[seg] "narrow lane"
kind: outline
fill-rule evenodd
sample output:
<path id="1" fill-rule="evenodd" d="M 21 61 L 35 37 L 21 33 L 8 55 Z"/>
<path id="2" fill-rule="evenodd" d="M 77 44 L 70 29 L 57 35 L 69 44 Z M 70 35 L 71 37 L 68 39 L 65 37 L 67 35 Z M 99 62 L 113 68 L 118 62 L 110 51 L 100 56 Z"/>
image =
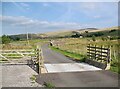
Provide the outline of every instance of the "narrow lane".
<path id="1" fill-rule="evenodd" d="M 78 63 L 69 58 L 58 52 L 54 51 L 49 48 L 47 44 L 46 44 L 42 46 L 42 48 L 44 63 L 45 67 L 48 73 L 52 73 L 67 72 L 73 72 L 86 71 L 90 71 L 101 70 L 101 69 L 85 63 Z"/>
<path id="2" fill-rule="evenodd" d="M 76 62 L 67 57 L 55 51 L 51 50 L 48 46 L 48 44 L 46 44 L 42 46 L 43 57 L 45 61 L 45 63 L 53 63 L 51 64 L 56 63 L 74 63 Z"/>

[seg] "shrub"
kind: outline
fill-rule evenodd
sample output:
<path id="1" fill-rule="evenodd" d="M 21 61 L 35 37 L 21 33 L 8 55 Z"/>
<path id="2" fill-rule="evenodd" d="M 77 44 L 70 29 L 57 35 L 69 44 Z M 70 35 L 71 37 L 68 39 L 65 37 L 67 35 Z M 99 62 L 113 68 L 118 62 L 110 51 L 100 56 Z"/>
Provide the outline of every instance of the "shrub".
<path id="1" fill-rule="evenodd" d="M 30 80 L 35 81 L 36 79 L 35 75 L 32 75 L 30 78 Z"/>
<path id="2" fill-rule="evenodd" d="M 92 37 L 93 42 L 94 41 L 96 41 L 96 39 L 94 35 Z"/>
<path id="3" fill-rule="evenodd" d="M 5 44 L 10 43 L 11 39 L 10 40 L 9 36 L 3 35 L 2 38 L 2 44 Z"/>
<path id="4" fill-rule="evenodd" d="M 10 39 L 14 41 L 20 41 L 20 38 L 15 36 L 9 36 Z"/>
<path id="5" fill-rule="evenodd" d="M 113 30 L 109 31 L 109 33 L 117 31 L 116 29 L 111 29 Z"/>
<path id="6" fill-rule="evenodd" d="M 114 36 L 109 38 L 111 39 L 109 40 L 114 40 L 119 39 L 119 37 Z"/>
<path id="7" fill-rule="evenodd" d="M 107 41 L 107 38 L 105 37 L 100 38 L 104 41 Z"/>
<path id="8" fill-rule="evenodd" d="M 94 34 L 96 37 L 99 36 L 105 35 L 101 32 L 94 33 Z"/>
<path id="9" fill-rule="evenodd" d="M 55 86 L 51 83 L 44 82 L 44 84 L 43 85 L 47 88 L 55 88 Z"/>
<path id="10" fill-rule="evenodd" d="M 79 34 L 81 33 L 76 33 L 76 34 L 71 36 L 71 37 L 78 38 L 83 35 Z"/>
<path id="11" fill-rule="evenodd" d="M 88 31 L 85 31 L 85 33 L 88 33 Z"/>

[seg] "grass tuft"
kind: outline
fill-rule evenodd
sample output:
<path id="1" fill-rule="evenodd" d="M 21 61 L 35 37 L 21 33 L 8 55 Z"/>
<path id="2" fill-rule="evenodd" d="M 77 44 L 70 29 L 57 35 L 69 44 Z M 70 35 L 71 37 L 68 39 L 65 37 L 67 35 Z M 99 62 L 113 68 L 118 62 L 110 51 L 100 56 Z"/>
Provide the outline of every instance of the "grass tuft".
<path id="1" fill-rule="evenodd" d="M 33 82 L 31 83 L 35 83 L 36 78 L 35 75 L 32 75 L 30 78 L 30 80 Z"/>
<path id="2" fill-rule="evenodd" d="M 56 87 L 51 83 L 44 82 L 44 86 L 47 88 L 52 88 L 52 89 Z"/>

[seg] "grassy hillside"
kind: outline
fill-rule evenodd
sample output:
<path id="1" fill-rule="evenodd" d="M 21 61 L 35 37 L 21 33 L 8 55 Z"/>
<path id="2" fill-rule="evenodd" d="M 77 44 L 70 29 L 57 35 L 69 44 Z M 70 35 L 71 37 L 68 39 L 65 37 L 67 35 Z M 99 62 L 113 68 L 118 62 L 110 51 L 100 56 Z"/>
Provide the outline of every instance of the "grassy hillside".
<path id="1" fill-rule="evenodd" d="M 101 36 L 105 37 L 106 36 L 113 36 L 111 37 L 116 36 L 114 37 L 118 36 L 118 33 L 120 33 L 120 30 L 114 29 L 110 30 L 106 30 L 102 31 L 92 32 L 85 33 L 85 32 L 81 34 L 85 37 L 92 37 L 93 35 L 97 37 Z"/>
<path id="2" fill-rule="evenodd" d="M 57 32 L 49 33 L 45 33 L 49 38 L 53 38 L 58 37 L 56 38 L 61 37 L 69 37 L 74 33 L 71 31 L 65 31 L 61 32 Z"/>
<path id="3" fill-rule="evenodd" d="M 109 31 L 114 29 L 118 30 L 120 28 L 118 27 L 109 27 L 111 28 L 106 28 L 96 29 L 92 29 L 88 31 L 90 32 L 94 32 L 105 31 Z M 86 28 L 85 30 L 87 30 Z"/>
<path id="4" fill-rule="evenodd" d="M 67 38 L 71 37 L 77 33 L 78 33 L 84 36 L 85 37 L 91 37 L 91 35 L 97 35 L 98 33 L 98 37 L 100 33 L 100 36 L 116 36 L 120 31 L 117 27 L 110 27 L 112 28 L 107 28 L 101 29 L 93 28 L 79 29 L 61 31 L 53 32 L 44 33 L 38 34 L 28 34 L 28 38 L 31 39 L 36 39 L 51 38 Z M 19 34 L 17 35 L 10 35 L 11 38 L 14 39 L 20 38 L 20 40 L 26 40 L 27 36 L 26 34 Z"/>

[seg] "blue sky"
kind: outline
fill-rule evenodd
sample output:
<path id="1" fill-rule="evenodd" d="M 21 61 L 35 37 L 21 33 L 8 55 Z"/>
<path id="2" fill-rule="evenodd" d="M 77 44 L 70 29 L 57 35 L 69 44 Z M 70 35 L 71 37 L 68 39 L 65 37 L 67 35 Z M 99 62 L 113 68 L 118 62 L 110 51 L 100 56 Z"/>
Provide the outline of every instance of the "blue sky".
<path id="1" fill-rule="evenodd" d="M 108 27 L 117 26 L 118 24 L 118 3 L 116 2 L 3 2 L 2 5 L 2 13 L 0 13 L 0 19 L 2 22 L 2 34 L 20 34 L 28 32 L 31 33 L 41 33 L 54 31 L 67 30 L 78 29 L 91 27 L 94 28 L 94 27 L 99 28 L 104 28 Z"/>

